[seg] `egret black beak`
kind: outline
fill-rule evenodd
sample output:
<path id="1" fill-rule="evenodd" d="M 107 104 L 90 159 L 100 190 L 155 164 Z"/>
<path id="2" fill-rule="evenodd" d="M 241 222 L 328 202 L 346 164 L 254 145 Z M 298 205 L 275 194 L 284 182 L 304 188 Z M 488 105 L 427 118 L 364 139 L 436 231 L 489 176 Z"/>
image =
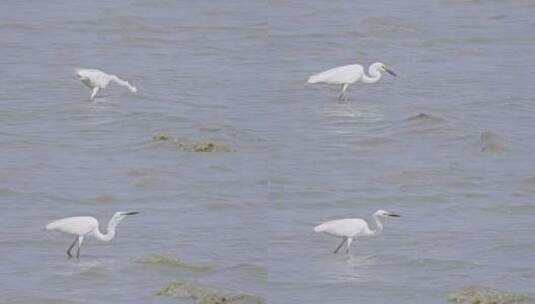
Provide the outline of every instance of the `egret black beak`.
<path id="1" fill-rule="evenodd" d="M 386 72 L 395 77 L 397 77 L 397 74 L 391 70 L 387 68 L 384 68 Z"/>
<path id="2" fill-rule="evenodd" d="M 389 216 L 394 217 L 402 217 L 400 215 L 396 214 L 389 214 Z"/>
<path id="3" fill-rule="evenodd" d="M 135 212 L 128 212 L 124 214 L 126 215 L 133 215 L 141 213 L 139 212 L 133 211 Z"/>

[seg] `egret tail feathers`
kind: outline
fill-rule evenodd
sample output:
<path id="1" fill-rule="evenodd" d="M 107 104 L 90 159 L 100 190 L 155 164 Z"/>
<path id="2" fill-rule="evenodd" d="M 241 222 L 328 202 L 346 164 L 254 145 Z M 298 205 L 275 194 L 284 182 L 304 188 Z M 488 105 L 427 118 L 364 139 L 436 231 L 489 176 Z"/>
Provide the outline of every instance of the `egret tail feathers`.
<path id="1" fill-rule="evenodd" d="M 319 233 L 325 231 L 327 227 L 325 224 L 321 224 L 319 225 L 315 227 L 314 227 L 313 231 L 317 233 Z"/>
<path id="2" fill-rule="evenodd" d="M 323 79 L 320 77 L 318 77 L 322 75 L 319 74 L 314 75 L 310 76 L 307 82 L 310 84 L 313 84 L 321 82 Z"/>
<path id="3" fill-rule="evenodd" d="M 48 224 L 45 227 L 46 230 L 53 230 L 57 228 L 57 222 L 52 222 Z"/>

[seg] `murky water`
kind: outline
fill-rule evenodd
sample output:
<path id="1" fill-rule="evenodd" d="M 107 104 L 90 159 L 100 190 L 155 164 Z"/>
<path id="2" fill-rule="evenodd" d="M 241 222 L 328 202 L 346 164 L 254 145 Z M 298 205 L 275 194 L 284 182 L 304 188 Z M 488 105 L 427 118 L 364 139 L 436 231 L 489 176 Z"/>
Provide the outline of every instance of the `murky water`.
<path id="1" fill-rule="evenodd" d="M 260 296 L 270 303 L 445 303 L 447 293 L 471 284 L 534 294 L 535 269 L 533 226 L 535 179 L 532 152 L 535 148 L 535 71 L 535 1 L 387 1 L 379 3 L 356 1 L 168 1 L 126 0 L 94 3 L 90 1 L 7 1 L 0 4 L 0 193 L 2 228 L 0 235 L 0 303 L 193 303 L 189 300 L 155 295 L 162 287 L 177 279 Z M 50 220 L 71 215 L 95 215 L 104 225 L 117 210 L 138 210 L 143 214 L 126 219 L 118 228 L 118 238 L 109 244 L 87 238 L 80 261 L 67 260 L 64 253 L 72 238 L 42 230 Z M 336 240 L 311 233 L 314 224 L 337 217 L 365 217 L 382 208 L 401 213 L 404 218 L 388 220 L 383 236 L 354 244 L 350 257 L 332 255 Z M 336 102 L 338 87 L 304 84 L 309 75 L 335 66 L 357 62 L 366 64 L 379 60 L 387 64 L 401 76 L 396 79 L 386 76 L 376 85 L 350 85 L 348 102 Z M 88 102 L 89 90 L 74 77 L 73 67 L 97 67 L 126 78 L 140 89 L 136 96 L 119 87 L 109 86 L 95 102 Z M 168 141 L 153 141 L 152 134 L 166 131 L 174 140 L 188 142 L 216 141 L 232 147 L 228 152 L 198 153 L 181 150 Z"/>

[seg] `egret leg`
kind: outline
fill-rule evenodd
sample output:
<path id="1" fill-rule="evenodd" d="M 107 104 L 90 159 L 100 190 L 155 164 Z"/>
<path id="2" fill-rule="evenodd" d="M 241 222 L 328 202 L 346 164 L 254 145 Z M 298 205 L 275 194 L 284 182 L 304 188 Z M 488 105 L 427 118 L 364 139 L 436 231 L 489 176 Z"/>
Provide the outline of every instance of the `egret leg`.
<path id="1" fill-rule="evenodd" d="M 340 244 L 335 250 L 333 253 L 336 254 L 347 240 L 349 239 L 345 238 L 344 238 Z"/>
<path id="2" fill-rule="evenodd" d="M 347 91 L 348 86 L 347 82 L 346 84 L 342 84 L 341 87 L 341 92 L 338 98 L 338 100 L 342 101 L 343 100 L 344 100 L 346 89 Z"/>
<path id="3" fill-rule="evenodd" d="M 352 240 L 352 238 L 348 238 L 347 241 L 346 254 L 349 254 L 349 250 Z"/>
<path id="4" fill-rule="evenodd" d="M 72 256 L 71 251 L 74 246 L 78 240 L 77 236 L 75 236 L 75 240 L 74 241 L 67 250 L 67 254 L 70 259 Z"/>
<path id="5" fill-rule="evenodd" d="M 80 251 L 80 249 L 82 245 L 84 238 L 84 236 L 78 236 L 77 242 L 78 240 L 77 256 L 76 254 L 77 259 L 79 259 Z"/>
<path id="6" fill-rule="evenodd" d="M 90 97 L 90 100 L 93 100 L 99 91 L 101 89 L 98 87 L 94 87 L 92 91 L 92 93 Z"/>

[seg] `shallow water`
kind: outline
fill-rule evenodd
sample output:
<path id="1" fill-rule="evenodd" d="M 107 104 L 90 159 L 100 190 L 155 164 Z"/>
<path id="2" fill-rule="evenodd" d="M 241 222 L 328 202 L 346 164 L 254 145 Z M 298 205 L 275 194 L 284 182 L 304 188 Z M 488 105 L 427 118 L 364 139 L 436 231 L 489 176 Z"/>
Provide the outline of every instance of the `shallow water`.
<path id="1" fill-rule="evenodd" d="M 535 5 L 532 1 L 387 1 L 377 4 L 354 1 L 171 1 L 124 0 L 96 4 L 86 1 L 11 1 L 0 4 L 0 121 L 0 197 L 3 226 L 0 236 L 0 303 L 192 303 L 188 301 L 156 296 L 157 291 L 176 279 L 189 280 L 227 290 L 257 295 L 272 303 L 446 303 L 446 293 L 472 284 L 532 294 L 535 271 L 533 224 L 535 177 L 533 170 L 534 129 Z M 72 238 L 42 230 L 49 220 L 70 215 L 94 215 L 104 224 L 116 210 L 137 210 L 143 213 L 120 224 L 117 239 L 108 244 L 87 238 L 80 261 L 67 260 L 64 253 Z M 367 218 L 380 207 L 400 213 L 404 218 L 388 220 L 382 237 L 355 243 L 349 257 L 330 254 L 338 241 L 311 233 L 314 225 L 328 219 L 352 216 Z M 338 87 L 304 85 L 309 75 L 334 66 L 356 62 L 367 64 L 380 59 L 398 73 L 399 79 L 386 76 L 378 84 L 349 86 L 350 102 L 336 102 Z M 74 76 L 73 67 L 100 68 L 123 77 L 139 88 L 137 96 L 112 85 L 95 102 L 87 102 L 90 92 Z M 151 138 L 161 131 L 179 142 L 220 142 L 231 147 L 229 153 L 193 153 Z M 163 256 L 190 265 L 209 265 L 207 271 L 147 264 L 138 261 L 151 256 Z"/>

